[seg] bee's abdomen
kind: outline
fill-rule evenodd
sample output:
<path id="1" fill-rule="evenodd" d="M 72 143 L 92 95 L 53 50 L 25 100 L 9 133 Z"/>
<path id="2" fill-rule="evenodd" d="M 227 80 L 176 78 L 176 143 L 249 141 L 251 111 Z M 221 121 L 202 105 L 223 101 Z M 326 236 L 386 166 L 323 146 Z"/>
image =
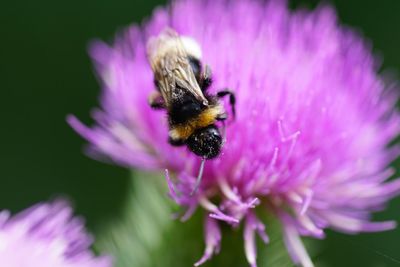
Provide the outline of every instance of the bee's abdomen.
<path id="1" fill-rule="evenodd" d="M 181 139 L 185 140 L 197 130 L 206 127 L 215 123 L 217 115 L 221 113 L 222 107 L 220 106 L 212 106 L 214 107 L 209 107 L 203 110 L 195 116 L 188 119 L 183 123 L 170 123 L 170 132 L 169 134 L 172 139 Z"/>

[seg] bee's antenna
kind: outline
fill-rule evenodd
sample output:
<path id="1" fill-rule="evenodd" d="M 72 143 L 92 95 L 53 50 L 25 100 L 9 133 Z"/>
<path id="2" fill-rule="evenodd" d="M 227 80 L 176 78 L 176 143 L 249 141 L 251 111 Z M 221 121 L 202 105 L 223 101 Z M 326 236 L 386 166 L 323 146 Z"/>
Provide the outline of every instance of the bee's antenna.
<path id="1" fill-rule="evenodd" d="M 201 163 L 199 171 L 195 185 L 194 189 L 193 190 L 190 195 L 193 196 L 191 195 L 195 194 L 201 182 L 203 174 L 206 158 L 204 157 L 203 157 Z"/>

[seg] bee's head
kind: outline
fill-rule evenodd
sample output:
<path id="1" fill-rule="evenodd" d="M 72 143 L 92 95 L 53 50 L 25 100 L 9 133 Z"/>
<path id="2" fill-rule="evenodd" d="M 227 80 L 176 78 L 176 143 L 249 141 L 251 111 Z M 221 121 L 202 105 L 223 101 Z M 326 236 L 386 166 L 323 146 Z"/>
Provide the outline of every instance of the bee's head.
<path id="1" fill-rule="evenodd" d="M 221 150 L 222 144 L 222 138 L 220 133 L 215 125 L 212 125 L 207 127 L 199 129 L 192 134 L 187 140 L 186 143 L 190 150 L 197 155 L 205 158 L 210 159 L 218 156 Z"/>

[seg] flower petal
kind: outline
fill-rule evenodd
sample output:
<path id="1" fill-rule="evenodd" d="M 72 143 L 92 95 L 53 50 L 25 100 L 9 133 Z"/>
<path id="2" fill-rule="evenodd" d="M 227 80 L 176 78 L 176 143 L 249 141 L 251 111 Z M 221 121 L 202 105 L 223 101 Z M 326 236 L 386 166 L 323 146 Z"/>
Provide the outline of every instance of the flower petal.
<path id="1" fill-rule="evenodd" d="M 213 256 L 213 254 L 219 253 L 220 247 L 221 238 L 221 234 L 220 229 L 216 220 L 209 217 L 206 217 L 205 222 L 205 240 L 206 246 L 205 251 L 203 255 L 200 260 L 195 263 L 194 266 L 199 266 L 208 260 Z"/>

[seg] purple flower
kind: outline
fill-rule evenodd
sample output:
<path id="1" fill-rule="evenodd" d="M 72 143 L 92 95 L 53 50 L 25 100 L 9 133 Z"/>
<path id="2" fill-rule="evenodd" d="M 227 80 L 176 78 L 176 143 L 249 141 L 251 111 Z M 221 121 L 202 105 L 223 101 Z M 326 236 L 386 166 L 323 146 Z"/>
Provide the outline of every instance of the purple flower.
<path id="1" fill-rule="evenodd" d="M 81 219 L 72 217 L 72 210 L 67 203 L 61 201 L 57 201 L 52 203 L 39 204 L 11 217 L 8 211 L 0 211 L 0 265 L 10 267 L 111 267 L 111 262 L 109 258 L 105 257 L 97 257 L 89 250 L 92 240 L 86 233 Z"/>
<path id="2" fill-rule="evenodd" d="M 370 222 L 371 213 L 384 209 L 386 202 L 400 192 L 400 180 L 386 181 L 394 172 L 387 166 L 398 154 L 398 150 L 386 146 L 399 133 L 400 117 L 394 107 L 397 97 L 377 73 L 379 67 L 368 45 L 354 32 L 338 25 L 334 10 L 325 6 L 312 12 L 305 10 L 290 12 L 283 1 L 270 1 L 264 4 L 259 1 L 210 1 L 188 0 L 174 2 L 169 11 L 160 7 L 143 27 L 133 26 L 117 37 L 112 47 L 97 41 L 90 50 L 103 86 L 101 109 L 94 111 L 93 116 L 97 124 L 89 129 L 72 116 L 67 119 L 74 129 L 90 142 L 89 154 L 100 159 L 110 159 L 120 165 L 149 170 L 169 170 L 173 175 L 167 175 L 171 198 L 187 210 L 181 219 L 186 220 L 199 206 L 208 212 L 205 222 L 206 249 L 204 255 L 195 265 L 202 263 L 218 252 L 221 235 L 219 227 L 222 222 L 235 226 L 244 223 L 245 254 L 251 266 L 256 266 L 256 234 L 268 243 L 265 227 L 254 211 L 273 214 L 282 222 L 285 243 L 294 262 L 306 266 L 313 266 L 299 236 L 324 237 L 324 229 L 330 228 L 349 233 L 383 231 L 395 228 L 395 222 Z M 206 163 L 203 180 L 196 195 L 190 196 L 201 160 L 184 148 L 173 147 L 167 143 L 168 129 L 165 112 L 150 109 L 147 99 L 154 88 L 152 71 L 146 58 L 146 43 L 149 38 L 157 35 L 167 27 L 175 29 L 179 34 L 191 37 L 199 43 L 203 51 L 203 62 L 210 65 L 213 72 L 212 92 L 228 87 L 237 94 L 237 118 L 227 126 L 227 140 L 221 156 Z"/>

